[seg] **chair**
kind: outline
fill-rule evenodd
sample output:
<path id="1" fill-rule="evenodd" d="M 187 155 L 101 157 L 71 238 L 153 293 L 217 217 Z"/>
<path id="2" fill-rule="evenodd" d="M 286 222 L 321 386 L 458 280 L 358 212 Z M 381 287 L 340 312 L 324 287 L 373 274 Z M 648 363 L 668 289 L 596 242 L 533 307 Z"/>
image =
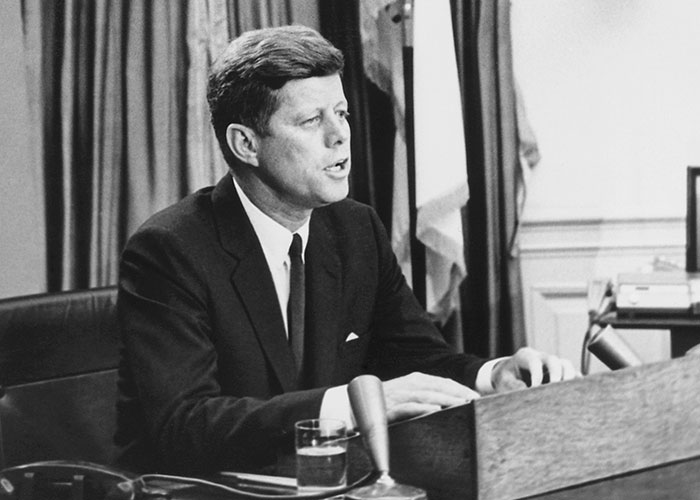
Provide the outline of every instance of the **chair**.
<path id="1" fill-rule="evenodd" d="M 116 421 L 117 369 L 119 361 L 119 339 L 115 312 L 117 287 L 107 287 L 94 289 L 0 299 L 0 469 L 45 460 L 73 460 L 108 465 L 113 463 L 116 453 L 113 437 Z"/>

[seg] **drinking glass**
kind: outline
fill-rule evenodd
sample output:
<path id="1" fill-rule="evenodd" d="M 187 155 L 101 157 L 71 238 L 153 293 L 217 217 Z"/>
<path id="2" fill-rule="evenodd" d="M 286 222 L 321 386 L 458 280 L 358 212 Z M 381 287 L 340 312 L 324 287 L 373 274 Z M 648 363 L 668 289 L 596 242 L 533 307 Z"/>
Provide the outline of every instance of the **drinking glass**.
<path id="1" fill-rule="evenodd" d="M 297 487 L 301 493 L 315 493 L 347 485 L 347 440 L 346 427 L 344 421 L 329 419 L 310 419 L 297 422 L 295 428 Z"/>

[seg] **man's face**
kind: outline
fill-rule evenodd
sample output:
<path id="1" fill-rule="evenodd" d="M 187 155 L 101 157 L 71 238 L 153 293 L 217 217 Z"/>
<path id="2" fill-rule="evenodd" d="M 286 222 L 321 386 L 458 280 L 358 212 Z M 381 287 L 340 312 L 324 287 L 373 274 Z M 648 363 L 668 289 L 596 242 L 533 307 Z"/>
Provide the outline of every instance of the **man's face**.
<path id="1" fill-rule="evenodd" d="M 288 81 L 280 90 L 278 109 L 270 117 L 266 135 L 257 137 L 257 154 L 260 179 L 275 193 L 277 199 L 290 211 L 305 211 L 341 200 L 348 195 L 348 178 L 350 171 L 350 131 L 347 119 L 348 108 L 339 74 Z"/>

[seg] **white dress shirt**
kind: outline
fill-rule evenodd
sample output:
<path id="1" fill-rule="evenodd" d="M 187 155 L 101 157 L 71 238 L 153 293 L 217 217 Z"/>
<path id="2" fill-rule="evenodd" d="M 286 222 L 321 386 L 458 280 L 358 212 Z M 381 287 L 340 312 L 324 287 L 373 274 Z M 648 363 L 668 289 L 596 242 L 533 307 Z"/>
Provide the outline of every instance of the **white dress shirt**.
<path id="1" fill-rule="evenodd" d="M 293 233 L 264 213 L 252 203 L 232 176 L 234 185 L 246 213 L 260 242 L 269 268 L 272 276 L 287 333 L 287 304 L 289 296 L 290 282 L 290 260 L 288 254 L 288 250 L 291 244 Z M 347 385 L 330 388 L 325 392 L 320 411 L 320 418 L 332 418 L 345 421 L 349 429 L 355 429 L 356 423 L 350 405 L 347 393 Z M 491 374 L 493 366 L 499 359 L 495 359 L 488 362 L 481 367 L 477 375 L 476 384 L 476 390 L 483 395 L 494 391 L 491 382 Z M 309 219 L 297 231 L 302 240 L 302 258 L 305 259 L 304 255 L 308 241 L 309 225 Z"/>
<path id="2" fill-rule="evenodd" d="M 293 233 L 264 213 L 252 203 L 234 179 L 234 184 L 242 203 L 244 209 L 251 223 L 260 242 L 269 268 L 272 276 L 284 322 L 288 334 L 287 306 L 290 290 L 290 259 L 288 253 L 293 237 Z M 295 232 L 302 238 L 302 259 L 306 260 L 304 256 L 308 240 L 309 226 L 309 219 Z"/>

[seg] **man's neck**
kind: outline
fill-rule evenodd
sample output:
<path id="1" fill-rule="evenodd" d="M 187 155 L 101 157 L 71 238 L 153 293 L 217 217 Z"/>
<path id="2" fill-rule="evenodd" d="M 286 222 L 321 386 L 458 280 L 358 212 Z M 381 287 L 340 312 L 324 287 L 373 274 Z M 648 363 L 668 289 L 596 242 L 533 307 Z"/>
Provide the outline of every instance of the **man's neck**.
<path id="1" fill-rule="evenodd" d="M 262 212 L 293 233 L 306 223 L 311 215 L 313 209 L 303 210 L 293 208 L 281 201 L 273 190 L 256 176 L 249 173 L 231 172 L 234 178 L 240 188 L 252 203 Z"/>

